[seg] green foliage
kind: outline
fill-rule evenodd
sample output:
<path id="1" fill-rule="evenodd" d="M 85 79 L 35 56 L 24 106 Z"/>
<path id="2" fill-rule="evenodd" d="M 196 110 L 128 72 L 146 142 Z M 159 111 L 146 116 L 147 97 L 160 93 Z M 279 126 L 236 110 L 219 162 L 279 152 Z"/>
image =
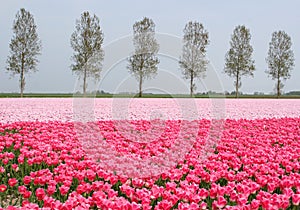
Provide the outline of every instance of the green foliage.
<path id="1" fill-rule="evenodd" d="M 208 209 L 212 209 L 212 204 L 215 199 L 212 199 L 209 195 L 207 198 L 206 197 L 204 201 L 207 205 Z"/>
<path id="2" fill-rule="evenodd" d="M 151 199 L 151 203 L 150 204 L 152 207 L 153 210 L 155 207 L 158 203 L 158 202 L 162 201 L 163 198 L 161 196 L 155 199 Z"/>
<path id="3" fill-rule="evenodd" d="M 2 136 L 6 136 L 5 135 L 10 133 L 11 134 L 19 133 L 18 132 L 18 130 L 16 129 L 10 129 L 12 130 L 8 129 L 3 130 L 5 131 L 0 132 L 1 137 Z"/>
<path id="4" fill-rule="evenodd" d="M 171 182 L 170 181 L 169 179 L 162 179 L 161 175 L 160 178 L 157 180 L 155 182 L 156 185 L 161 187 L 165 187 L 167 182 Z"/>
<path id="5" fill-rule="evenodd" d="M 224 197 L 226 199 L 228 207 L 229 206 L 235 206 L 238 204 L 236 202 L 232 201 L 231 202 L 230 196 L 225 194 Z"/>
<path id="6" fill-rule="evenodd" d="M 225 178 L 220 178 L 217 182 L 216 180 L 216 184 L 218 184 L 223 187 L 224 185 L 225 187 L 228 183 L 228 180 Z"/>
<path id="7" fill-rule="evenodd" d="M 127 195 L 122 192 L 120 188 L 122 185 L 121 181 L 119 180 L 118 179 L 117 183 L 114 184 L 111 188 L 117 192 L 118 192 L 118 196 L 120 197 L 124 197 L 126 199 L 131 202 L 131 200 Z"/>
<path id="8" fill-rule="evenodd" d="M 258 192 L 257 192 L 253 194 L 251 193 L 248 197 L 248 202 L 250 203 L 255 199 L 256 199 Z"/>
<path id="9" fill-rule="evenodd" d="M 193 165 L 189 165 L 189 169 L 192 170 L 196 169 L 195 168 Z"/>
<path id="10" fill-rule="evenodd" d="M 183 174 L 183 175 L 180 180 L 183 181 L 184 181 L 189 173 L 188 171 L 187 173 Z"/>
<path id="11" fill-rule="evenodd" d="M 203 180 L 202 179 L 200 185 L 199 183 L 199 188 L 203 188 L 207 190 L 209 190 L 211 187 L 211 183 L 209 182 L 207 182 Z"/>

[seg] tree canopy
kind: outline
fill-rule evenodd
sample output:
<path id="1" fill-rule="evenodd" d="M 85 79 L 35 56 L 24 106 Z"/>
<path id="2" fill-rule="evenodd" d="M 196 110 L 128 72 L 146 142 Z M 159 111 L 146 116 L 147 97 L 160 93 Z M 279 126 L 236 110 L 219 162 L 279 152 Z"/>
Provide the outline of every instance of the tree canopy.
<path id="1" fill-rule="evenodd" d="M 209 43 L 208 34 L 201 23 L 189 21 L 186 25 L 184 29 L 184 33 L 183 42 L 184 44 L 182 52 L 182 56 L 180 57 L 179 64 L 185 79 L 190 79 L 190 96 L 192 97 L 196 87 L 194 83 L 194 79 L 198 78 L 205 77 L 205 72 L 207 69 L 208 60 L 206 58 L 206 48 Z"/>
<path id="2" fill-rule="evenodd" d="M 83 77 L 83 94 L 86 95 L 87 82 L 87 78 L 91 77 L 97 81 L 100 77 L 100 73 L 102 68 L 102 64 L 104 57 L 104 52 L 102 48 L 103 42 L 103 34 L 100 27 L 100 23 L 99 18 L 95 15 L 90 15 L 88 11 L 82 13 L 81 18 L 76 21 L 75 31 L 71 34 L 71 47 L 73 48 L 74 52 L 72 59 L 74 63 L 71 66 L 72 71 L 76 73 L 78 76 Z"/>
<path id="3" fill-rule="evenodd" d="M 253 49 L 250 43 L 251 36 L 250 31 L 244 25 L 240 25 L 235 28 L 231 37 L 230 48 L 225 57 L 225 63 L 224 72 L 230 76 L 234 78 L 234 83 L 236 90 L 236 97 L 238 97 L 238 90 L 241 86 L 241 76 L 249 75 L 252 76 L 255 69 L 254 61 L 252 58 Z"/>
<path id="4" fill-rule="evenodd" d="M 155 38 L 155 25 L 152 19 L 146 17 L 142 20 L 137 22 L 133 25 L 133 42 L 135 49 L 134 53 L 128 59 L 128 64 L 127 69 L 135 76 L 139 83 L 139 97 L 142 97 L 142 85 L 144 80 L 152 78 L 157 74 L 157 72 L 159 61 L 157 54 L 159 49 L 159 45 Z"/>
<path id="5" fill-rule="evenodd" d="M 282 80 L 286 80 L 290 78 L 291 74 L 290 73 L 294 66 L 294 56 L 293 52 L 291 48 L 292 45 L 291 38 L 286 32 L 282 31 L 275 31 L 277 32 L 273 32 L 271 41 L 269 44 L 268 57 L 267 55 L 266 61 L 268 65 L 268 69 L 266 72 L 272 79 L 276 81 L 276 83 L 275 88 L 277 93 L 277 97 L 279 97 L 281 93 L 282 89 L 284 85 Z"/>
<path id="6" fill-rule="evenodd" d="M 17 13 L 14 20 L 13 25 L 13 36 L 9 45 L 10 51 L 10 55 L 7 59 L 7 65 L 6 70 L 12 73 L 13 75 L 20 74 L 20 94 L 22 98 L 25 87 L 25 73 L 37 71 L 37 65 L 39 61 L 36 57 L 41 54 L 42 45 L 37 33 L 37 27 L 34 21 L 33 15 L 28 11 L 23 8 L 21 8 Z"/>

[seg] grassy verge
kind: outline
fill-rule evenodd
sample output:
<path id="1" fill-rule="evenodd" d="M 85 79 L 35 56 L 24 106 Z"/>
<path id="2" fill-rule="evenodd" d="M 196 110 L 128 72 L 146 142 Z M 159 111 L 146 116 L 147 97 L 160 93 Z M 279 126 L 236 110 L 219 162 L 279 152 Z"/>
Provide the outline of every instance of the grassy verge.
<path id="1" fill-rule="evenodd" d="M 27 93 L 22 97 L 29 98 L 70 98 L 74 97 L 74 94 L 70 93 Z M 143 98 L 190 98 L 190 96 L 186 94 L 145 94 L 144 93 Z M 137 97 L 137 95 L 131 94 L 97 94 L 96 96 L 94 95 L 89 95 L 86 97 L 107 98 L 128 98 Z M 239 98 L 262 99 L 269 99 L 267 98 L 273 99 L 277 97 L 273 95 L 240 95 Z M 207 95 L 196 95 L 192 98 L 235 98 L 235 96 L 233 95 L 209 95 L 205 94 Z M 21 96 L 17 93 L 0 93 L 0 98 L 18 98 Z M 283 95 L 279 98 L 284 99 L 300 99 L 300 95 Z M 81 95 L 76 95 L 76 97 L 81 97 Z"/>

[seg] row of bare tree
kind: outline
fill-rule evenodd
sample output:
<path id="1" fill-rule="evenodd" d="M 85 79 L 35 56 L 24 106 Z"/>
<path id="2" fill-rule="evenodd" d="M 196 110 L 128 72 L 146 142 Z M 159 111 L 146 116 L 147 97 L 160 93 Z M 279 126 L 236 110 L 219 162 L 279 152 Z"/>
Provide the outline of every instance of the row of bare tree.
<path id="1" fill-rule="evenodd" d="M 90 77 L 97 80 L 100 79 L 100 74 L 104 57 L 103 44 L 103 36 L 98 17 L 87 12 L 82 12 L 80 19 L 76 20 L 75 30 L 71 36 L 70 42 L 74 52 L 72 58 L 73 62 L 71 66 L 71 70 L 83 79 L 83 93 L 86 94 L 87 80 Z M 10 55 L 7 60 L 7 70 L 11 72 L 15 75 L 20 75 L 20 88 L 22 98 L 25 86 L 25 73 L 38 70 L 36 68 L 38 61 L 37 56 L 41 54 L 42 45 L 37 33 L 36 27 L 33 16 L 30 12 L 22 8 L 16 15 L 13 25 L 13 36 L 10 43 Z M 145 17 L 141 21 L 137 21 L 133 26 L 133 42 L 135 49 L 133 54 L 128 57 L 128 63 L 127 68 L 137 79 L 139 86 L 139 96 L 142 97 L 142 88 L 143 82 L 147 79 L 153 78 L 157 73 L 159 61 L 157 54 L 159 50 L 159 45 L 155 37 L 155 25 L 152 19 Z M 179 65 L 185 79 L 188 79 L 190 84 L 190 96 L 193 96 L 195 89 L 195 79 L 200 78 L 204 78 L 207 70 L 207 66 L 209 62 L 206 57 L 206 52 L 209 41 L 209 35 L 201 23 L 189 21 L 184 28 L 183 45 L 182 54 L 179 59 Z M 248 75 L 252 76 L 255 69 L 254 61 L 252 58 L 253 49 L 250 43 L 251 35 L 249 29 L 242 25 L 240 25 L 235 28 L 231 37 L 230 48 L 226 54 L 224 72 L 234 79 L 236 97 L 238 97 L 238 91 L 241 86 L 241 77 Z M 291 47 L 292 45 L 290 36 L 283 31 L 273 32 L 266 61 L 268 65 L 267 73 L 276 83 L 277 97 L 279 97 L 283 87 L 283 81 L 291 77 L 290 73 L 294 66 L 294 56 Z"/>

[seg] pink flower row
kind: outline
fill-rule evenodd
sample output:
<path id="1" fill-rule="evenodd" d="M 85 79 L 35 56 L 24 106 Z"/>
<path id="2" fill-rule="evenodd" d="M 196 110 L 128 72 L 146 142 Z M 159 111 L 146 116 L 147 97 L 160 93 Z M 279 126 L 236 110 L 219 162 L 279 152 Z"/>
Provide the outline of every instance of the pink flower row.
<path id="1" fill-rule="evenodd" d="M 266 99 L 241 99 L 237 100 L 227 99 L 181 99 L 177 98 L 161 99 L 139 99 L 135 98 L 131 99 L 113 98 L 107 99 L 95 98 L 97 99 L 63 98 L 26 98 L 22 99 L 16 98 L 10 98 L 6 99 L 0 99 L 0 122 L 4 123 L 22 121 L 74 121 L 85 121 L 105 120 L 136 119 L 151 120 L 157 118 L 166 120 L 187 119 L 185 120 L 198 119 L 212 119 L 216 118 L 237 119 L 254 119 L 271 118 L 294 117 L 300 116 L 300 100 L 294 99 L 284 99 L 280 100 Z"/>

